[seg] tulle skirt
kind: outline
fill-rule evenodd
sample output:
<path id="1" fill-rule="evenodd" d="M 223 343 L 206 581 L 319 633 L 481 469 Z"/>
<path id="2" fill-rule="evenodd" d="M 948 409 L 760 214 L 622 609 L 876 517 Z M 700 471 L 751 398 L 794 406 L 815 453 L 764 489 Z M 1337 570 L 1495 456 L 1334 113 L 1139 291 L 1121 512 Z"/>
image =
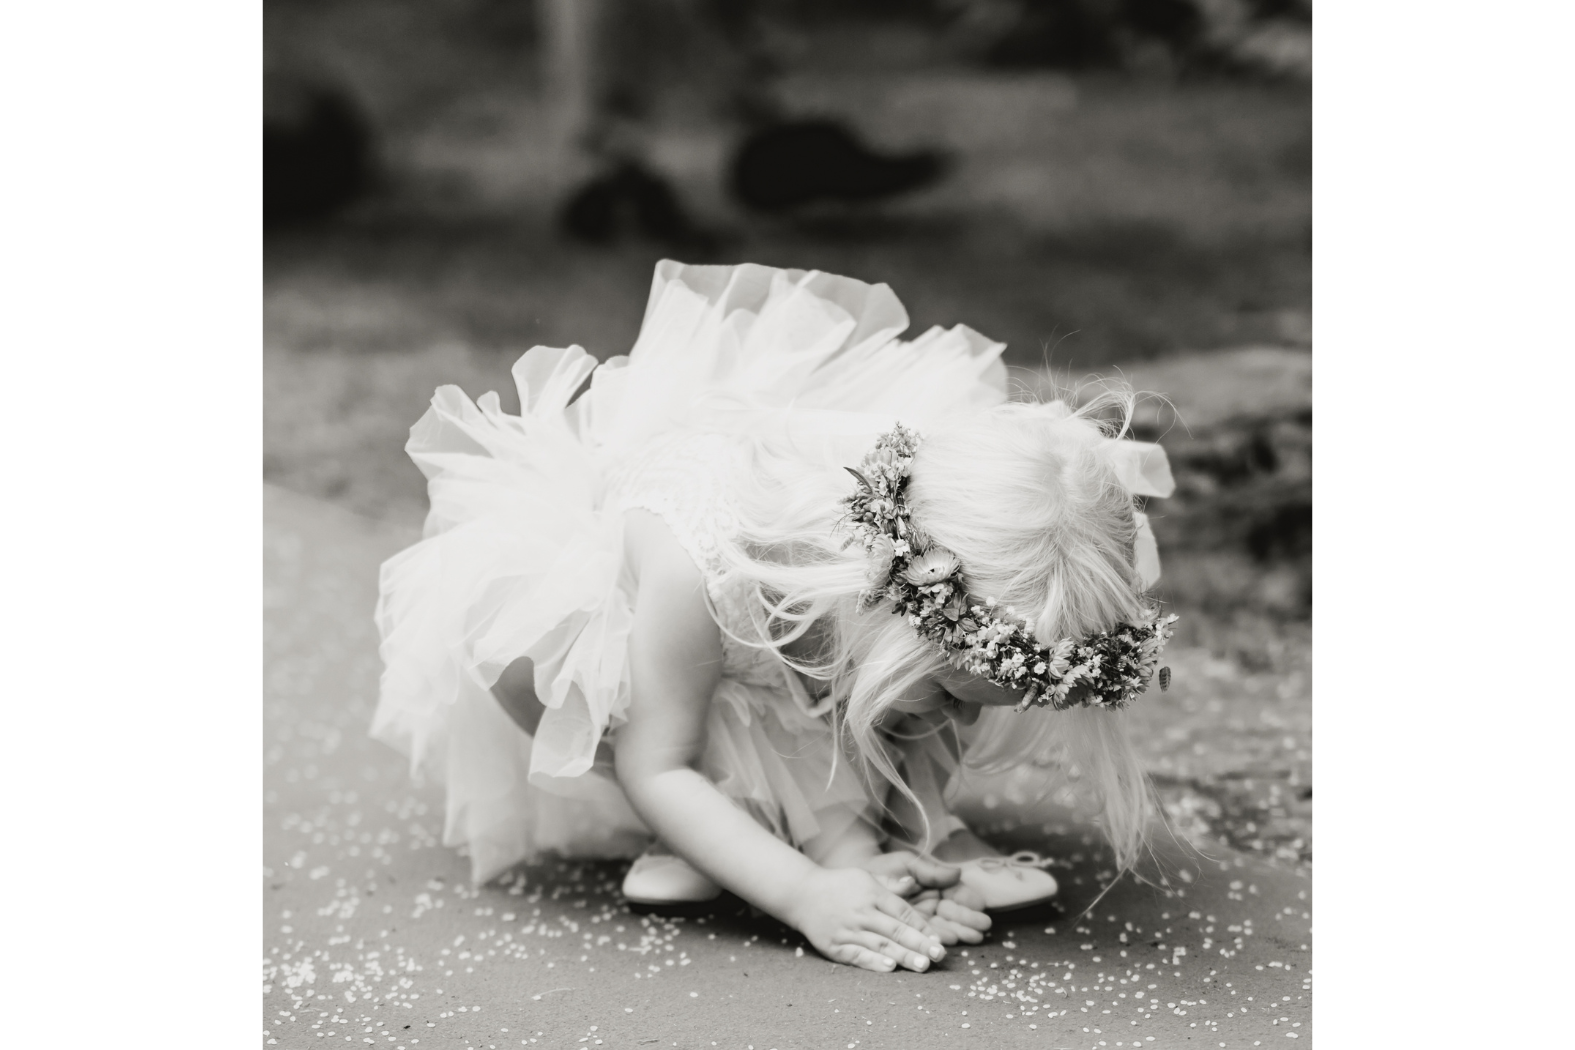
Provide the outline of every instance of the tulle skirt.
<path id="1" fill-rule="evenodd" d="M 1000 346 L 961 326 L 899 342 L 908 317 L 888 288 L 828 275 L 757 267 L 689 267 L 659 264 L 641 334 L 631 354 L 599 365 L 580 348 L 533 348 L 513 367 L 522 412 L 505 414 L 494 392 L 473 402 L 456 387 L 440 387 L 406 447 L 427 477 L 431 508 L 421 541 L 383 564 L 377 612 L 384 669 L 372 733 L 409 756 L 413 774 L 442 781 L 446 789 L 445 843 L 468 848 L 477 882 L 546 853 L 585 858 L 633 857 L 651 838 L 612 775 L 612 754 L 629 700 L 628 642 L 636 587 L 624 551 L 618 480 L 628 463 L 679 431 L 732 433 L 788 417 L 801 433 L 872 437 L 897 418 L 918 427 L 959 409 L 987 407 L 1006 399 Z M 778 836 L 796 845 L 876 806 L 838 747 L 830 720 L 805 708 L 787 682 L 724 676 L 711 703 L 701 772 Z M 532 734 L 509 718 L 491 691 L 505 667 L 529 657 L 544 715 Z"/>

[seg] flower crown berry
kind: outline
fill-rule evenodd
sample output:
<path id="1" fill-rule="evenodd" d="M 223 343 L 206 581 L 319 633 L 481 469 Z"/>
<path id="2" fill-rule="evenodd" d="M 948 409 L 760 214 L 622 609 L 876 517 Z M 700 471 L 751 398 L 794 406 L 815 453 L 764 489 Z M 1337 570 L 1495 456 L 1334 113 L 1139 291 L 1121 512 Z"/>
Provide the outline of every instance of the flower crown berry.
<path id="1" fill-rule="evenodd" d="M 904 615 L 922 637 L 936 645 L 951 665 L 1024 693 L 1017 711 L 1033 706 L 1123 708 L 1146 690 L 1177 617 L 1153 612 L 1141 623 L 1123 624 L 1081 640 L 1066 638 L 1048 646 L 1037 642 L 1030 622 L 1019 619 L 1010 607 L 999 617 L 996 598 L 986 598 L 982 605 L 969 602 L 960 561 L 954 554 L 930 540 L 910 522 L 904 493 L 921 436 L 899 423 L 865 456 L 859 469 L 845 468 L 859 481 L 859 489 L 842 501 L 847 513 L 838 525 L 854 532 L 847 545 L 861 540 L 869 558 L 868 587 L 860 599 L 864 608 L 890 598 L 895 614 Z M 1169 667 L 1159 671 L 1161 689 L 1169 687 Z"/>

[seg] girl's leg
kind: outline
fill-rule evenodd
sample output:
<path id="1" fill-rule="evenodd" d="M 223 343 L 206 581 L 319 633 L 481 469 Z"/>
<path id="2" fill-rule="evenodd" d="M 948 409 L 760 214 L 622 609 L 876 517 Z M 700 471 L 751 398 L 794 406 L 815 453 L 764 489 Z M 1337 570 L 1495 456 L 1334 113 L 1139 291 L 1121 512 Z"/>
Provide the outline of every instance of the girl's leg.
<path id="1" fill-rule="evenodd" d="M 893 791 L 888 806 L 891 819 L 894 847 L 912 848 L 915 852 L 926 853 L 943 862 L 953 864 L 982 857 L 1001 857 L 1001 853 L 978 838 L 959 817 L 945 812 L 933 812 L 929 814 L 930 834 L 926 843 L 924 818 L 919 808 L 899 792 Z"/>
<path id="2" fill-rule="evenodd" d="M 933 773 L 929 776 L 914 778 L 917 782 L 910 785 L 919 798 L 919 804 L 894 788 L 890 791 L 887 804 L 893 848 L 905 848 L 952 865 L 982 857 L 1000 857 L 1000 853 L 979 839 L 962 820 L 947 810 L 942 782 Z"/>

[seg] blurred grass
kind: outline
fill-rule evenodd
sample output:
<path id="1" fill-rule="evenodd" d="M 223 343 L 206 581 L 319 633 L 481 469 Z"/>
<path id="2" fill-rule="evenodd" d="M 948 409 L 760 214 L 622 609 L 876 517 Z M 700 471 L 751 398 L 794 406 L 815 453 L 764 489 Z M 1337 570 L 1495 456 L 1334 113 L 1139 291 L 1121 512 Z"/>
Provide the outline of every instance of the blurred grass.
<path id="1" fill-rule="evenodd" d="M 892 285 L 908 307 L 916 330 L 962 321 L 1008 344 L 1011 362 L 1038 365 L 1052 348 L 1058 363 L 1090 367 L 1218 346 L 1258 343 L 1304 345 L 1309 337 L 1309 245 L 1304 237 L 1237 239 L 1204 245 L 1154 222 L 1106 223 L 1046 232 L 1025 230 L 1007 214 L 924 218 L 882 215 L 731 232 L 723 249 L 706 257 L 686 252 L 688 262 L 751 262 L 835 272 Z M 652 267 L 668 250 L 639 242 L 601 251 L 559 241 L 547 225 L 506 215 L 459 219 L 380 216 L 359 226 L 270 235 L 266 258 L 268 341 L 290 349 L 411 352 L 437 341 L 460 340 L 479 349 L 505 351 L 536 342 L 580 342 L 600 357 L 627 350 L 637 332 Z"/>

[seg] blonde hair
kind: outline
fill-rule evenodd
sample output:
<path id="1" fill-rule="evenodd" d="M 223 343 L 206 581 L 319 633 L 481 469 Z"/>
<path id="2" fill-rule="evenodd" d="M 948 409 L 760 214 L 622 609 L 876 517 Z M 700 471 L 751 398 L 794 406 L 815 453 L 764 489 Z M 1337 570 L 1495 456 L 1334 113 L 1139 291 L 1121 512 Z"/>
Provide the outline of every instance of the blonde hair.
<path id="1" fill-rule="evenodd" d="M 907 496 L 911 522 L 960 559 L 971 596 L 993 597 L 1033 623 L 1042 643 L 1087 635 L 1142 616 L 1147 608 L 1133 558 L 1137 527 L 1132 500 L 1100 448 L 1125 431 L 1132 415 L 1133 394 L 1116 389 L 1074 411 L 1062 403 L 1003 403 L 928 431 L 913 461 Z M 834 528 L 852 481 L 826 454 L 808 455 L 788 437 L 756 438 L 747 480 L 737 502 L 742 521 L 737 548 L 727 553 L 732 569 L 753 580 L 758 633 L 798 671 L 829 683 L 842 732 L 867 778 L 877 774 L 916 803 L 882 742 L 879 722 L 904 693 L 948 668 L 943 657 L 885 604 L 861 610 L 858 596 L 869 586 L 863 549 Z M 1129 739 L 1126 713 L 1117 711 L 989 708 L 982 714 L 964 755 L 967 768 L 997 772 L 1062 751 L 1097 797 L 1104 829 L 1122 869 L 1131 867 L 1142 847 L 1151 804 L 1147 780 Z M 785 649 L 801 639 L 815 643 L 808 657 L 790 658 Z"/>

